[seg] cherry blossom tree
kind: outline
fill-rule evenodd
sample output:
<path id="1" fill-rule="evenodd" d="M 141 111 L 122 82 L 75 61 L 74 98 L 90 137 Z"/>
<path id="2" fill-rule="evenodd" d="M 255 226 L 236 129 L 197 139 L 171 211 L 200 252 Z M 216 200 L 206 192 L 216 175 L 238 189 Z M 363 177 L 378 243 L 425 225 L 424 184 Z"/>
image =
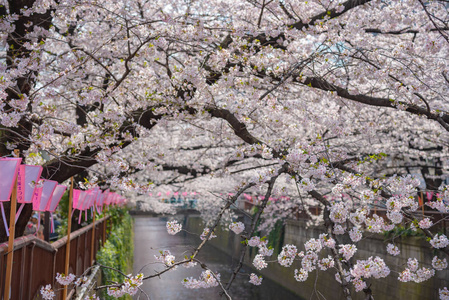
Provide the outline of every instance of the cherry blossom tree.
<path id="1" fill-rule="evenodd" d="M 203 244 L 224 216 L 230 218 L 229 209 L 243 192 L 264 194 L 245 236 L 250 240 L 260 218 L 267 226 L 311 205 L 321 207 L 322 214 L 313 220 L 325 224 L 327 231 L 318 239 L 295 247 L 306 250 L 299 257 L 292 245 L 287 245 L 279 263 L 289 266 L 290 260 L 301 259 L 304 267 L 294 273 L 297 280 L 304 281 L 311 270 L 335 268 L 347 300 L 351 298 L 350 283 L 358 290 L 366 289 L 368 281 L 387 276 L 390 271 L 380 257 L 350 262 L 365 232 L 385 232 L 401 224 L 412 225 L 430 238 L 429 245 L 447 257 L 447 236 L 436 234 L 432 222 L 418 215 L 417 191 L 430 192 L 429 207 L 447 214 L 449 192 L 444 184 L 448 153 L 449 21 L 447 1 L 330 0 L 166 1 L 37 0 L 3 1 L 0 10 L 1 55 L 0 90 L 0 155 L 5 156 L 19 148 L 26 163 L 44 165 L 43 176 L 62 182 L 83 171 L 90 183 L 126 192 L 146 194 L 156 186 L 234 195 L 212 203 L 215 208 Z M 412 261 L 398 280 L 420 282 L 429 278 L 446 264 L 437 262 L 433 269 L 418 269 Z M 32 207 L 26 207 L 16 229 L 20 236 Z M 262 250 L 254 264 L 258 268 L 265 266 L 263 245 L 255 245 Z M 223 290 L 227 291 L 243 263 L 243 257 Z M 372 212 L 378 206 L 388 209 L 385 219 Z M 338 234 L 350 235 L 353 244 L 341 244 Z M 202 278 L 214 283 L 220 279 L 208 272 Z M 290 196 L 274 203 L 269 197 Z M 260 284 L 256 273 L 251 281 Z M 397 253 L 392 243 L 388 252 Z"/>

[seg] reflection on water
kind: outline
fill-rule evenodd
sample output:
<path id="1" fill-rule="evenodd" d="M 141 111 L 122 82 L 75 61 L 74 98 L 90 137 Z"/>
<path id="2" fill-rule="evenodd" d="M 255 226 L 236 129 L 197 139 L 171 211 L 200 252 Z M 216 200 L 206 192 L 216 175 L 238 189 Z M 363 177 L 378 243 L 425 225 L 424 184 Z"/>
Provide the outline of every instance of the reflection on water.
<path id="1" fill-rule="evenodd" d="M 165 225 L 168 218 L 158 217 L 135 217 L 135 234 L 134 273 L 143 272 L 146 276 L 165 269 L 160 263 L 156 263 L 155 255 L 159 255 L 159 251 L 167 249 L 178 259 L 191 254 L 193 248 L 201 242 L 197 236 L 181 232 L 174 236 L 168 234 Z M 189 277 L 198 278 L 203 269 L 197 265 L 196 267 L 187 269 L 181 266 L 174 270 L 163 274 L 158 278 L 146 280 L 142 287 L 144 291 L 152 300 L 191 299 L 202 299 L 213 300 L 226 298 L 219 295 L 220 287 L 205 289 L 186 289 L 181 283 L 184 278 Z M 301 298 L 265 277 L 261 286 L 255 286 L 249 283 L 249 274 L 255 271 L 243 266 L 241 273 L 234 282 L 230 291 L 232 298 L 236 300 L 257 299 L 267 300 L 276 299 L 288 300 Z M 226 254 L 211 246 L 205 245 L 197 258 L 207 264 L 208 268 L 221 274 L 222 282 L 226 282 L 231 273 L 232 258 Z M 148 299 L 145 295 L 141 294 L 140 299 Z M 139 299 L 136 295 L 133 299 Z"/>

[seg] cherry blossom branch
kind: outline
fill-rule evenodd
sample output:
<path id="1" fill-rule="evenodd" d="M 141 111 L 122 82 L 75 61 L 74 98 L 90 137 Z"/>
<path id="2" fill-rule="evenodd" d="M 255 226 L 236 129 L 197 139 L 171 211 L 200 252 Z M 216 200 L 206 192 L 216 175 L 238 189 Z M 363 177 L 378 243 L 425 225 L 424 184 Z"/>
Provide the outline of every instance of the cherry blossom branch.
<path id="1" fill-rule="evenodd" d="M 207 265 L 197 259 L 192 260 L 200 264 L 201 268 L 202 268 L 205 270 L 211 271 L 210 272 L 210 273 L 215 279 L 219 285 L 221 289 L 223 294 L 225 295 L 227 299 L 232 300 L 231 296 L 229 295 L 227 291 L 223 286 L 221 282 L 221 281 L 212 270 L 207 267 Z"/>
<path id="2" fill-rule="evenodd" d="M 267 204 L 272 192 L 275 183 L 277 179 L 282 173 L 286 172 L 287 164 L 283 164 L 285 165 L 278 171 L 276 175 L 272 176 L 268 182 L 268 187 L 264 198 L 255 217 L 252 219 L 251 228 L 248 234 L 249 238 L 252 236 L 256 228 L 257 223 Z M 249 245 L 244 245 L 241 251 L 239 262 L 232 274 L 231 277 L 226 286 L 226 290 L 229 290 L 238 273 L 242 267 L 244 259 L 248 246 Z"/>

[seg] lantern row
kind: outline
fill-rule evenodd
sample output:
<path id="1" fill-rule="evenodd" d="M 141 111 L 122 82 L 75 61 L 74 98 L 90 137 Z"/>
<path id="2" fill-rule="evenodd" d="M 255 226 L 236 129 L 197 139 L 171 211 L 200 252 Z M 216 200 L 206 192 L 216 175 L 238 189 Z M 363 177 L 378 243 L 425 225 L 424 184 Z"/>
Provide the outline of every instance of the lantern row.
<path id="1" fill-rule="evenodd" d="M 54 180 L 40 179 L 43 170 L 42 166 L 26 165 L 21 164 L 22 158 L 0 158 L 0 203 L 4 224 L 6 229 L 8 228 L 3 206 L 3 202 L 9 201 L 11 196 L 15 181 L 17 178 L 17 202 L 21 204 L 16 217 L 16 221 L 25 204 L 32 204 L 35 211 L 39 212 L 43 212 L 47 211 L 53 213 L 58 205 L 67 187 L 59 184 Z M 103 192 L 97 187 L 86 191 L 74 189 L 73 196 L 73 208 L 82 211 L 86 211 L 91 208 L 95 209 L 100 212 L 104 205 L 118 204 L 119 205 L 126 203 L 126 199 L 118 194 L 107 190 Z"/>

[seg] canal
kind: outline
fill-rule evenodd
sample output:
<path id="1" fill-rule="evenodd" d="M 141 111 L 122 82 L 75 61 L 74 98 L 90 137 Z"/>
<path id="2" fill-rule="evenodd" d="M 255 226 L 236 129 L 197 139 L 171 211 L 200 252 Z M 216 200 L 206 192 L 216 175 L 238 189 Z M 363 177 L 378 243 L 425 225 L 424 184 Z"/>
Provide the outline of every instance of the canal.
<path id="1" fill-rule="evenodd" d="M 154 255 L 159 255 L 159 250 L 170 250 L 177 260 L 182 259 L 185 255 L 190 256 L 192 249 L 198 245 L 201 241 L 197 235 L 190 234 L 183 231 L 174 236 L 168 234 L 166 228 L 167 217 L 135 216 L 134 257 L 134 274 L 142 272 L 147 276 L 163 270 L 164 266 L 157 262 Z M 198 278 L 203 270 L 198 266 L 188 269 L 181 266 L 176 269 L 163 274 L 158 278 L 146 280 L 142 286 L 143 291 L 153 300 L 190 299 L 202 299 L 213 300 L 226 298 L 220 295 L 220 287 L 206 289 L 202 288 L 194 290 L 185 288 L 181 283 L 185 277 Z M 247 267 L 243 267 L 240 274 L 234 282 L 229 292 L 234 300 L 259 299 L 265 300 L 278 299 L 286 300 L 295 299 L 304 299 L 265 277 L 261 286 L 255 286 L 249 283 L 249 274 L 255 271 Z M 221 280 L 224 284 L 231 275 L 231 266 L 236 259 L 214 247 L 206 244 L 198 256 L 199 260 L 207 264 L 209 269 L 221 274 Z M 148 299 L 143 294 L 133 299 Z"/>

